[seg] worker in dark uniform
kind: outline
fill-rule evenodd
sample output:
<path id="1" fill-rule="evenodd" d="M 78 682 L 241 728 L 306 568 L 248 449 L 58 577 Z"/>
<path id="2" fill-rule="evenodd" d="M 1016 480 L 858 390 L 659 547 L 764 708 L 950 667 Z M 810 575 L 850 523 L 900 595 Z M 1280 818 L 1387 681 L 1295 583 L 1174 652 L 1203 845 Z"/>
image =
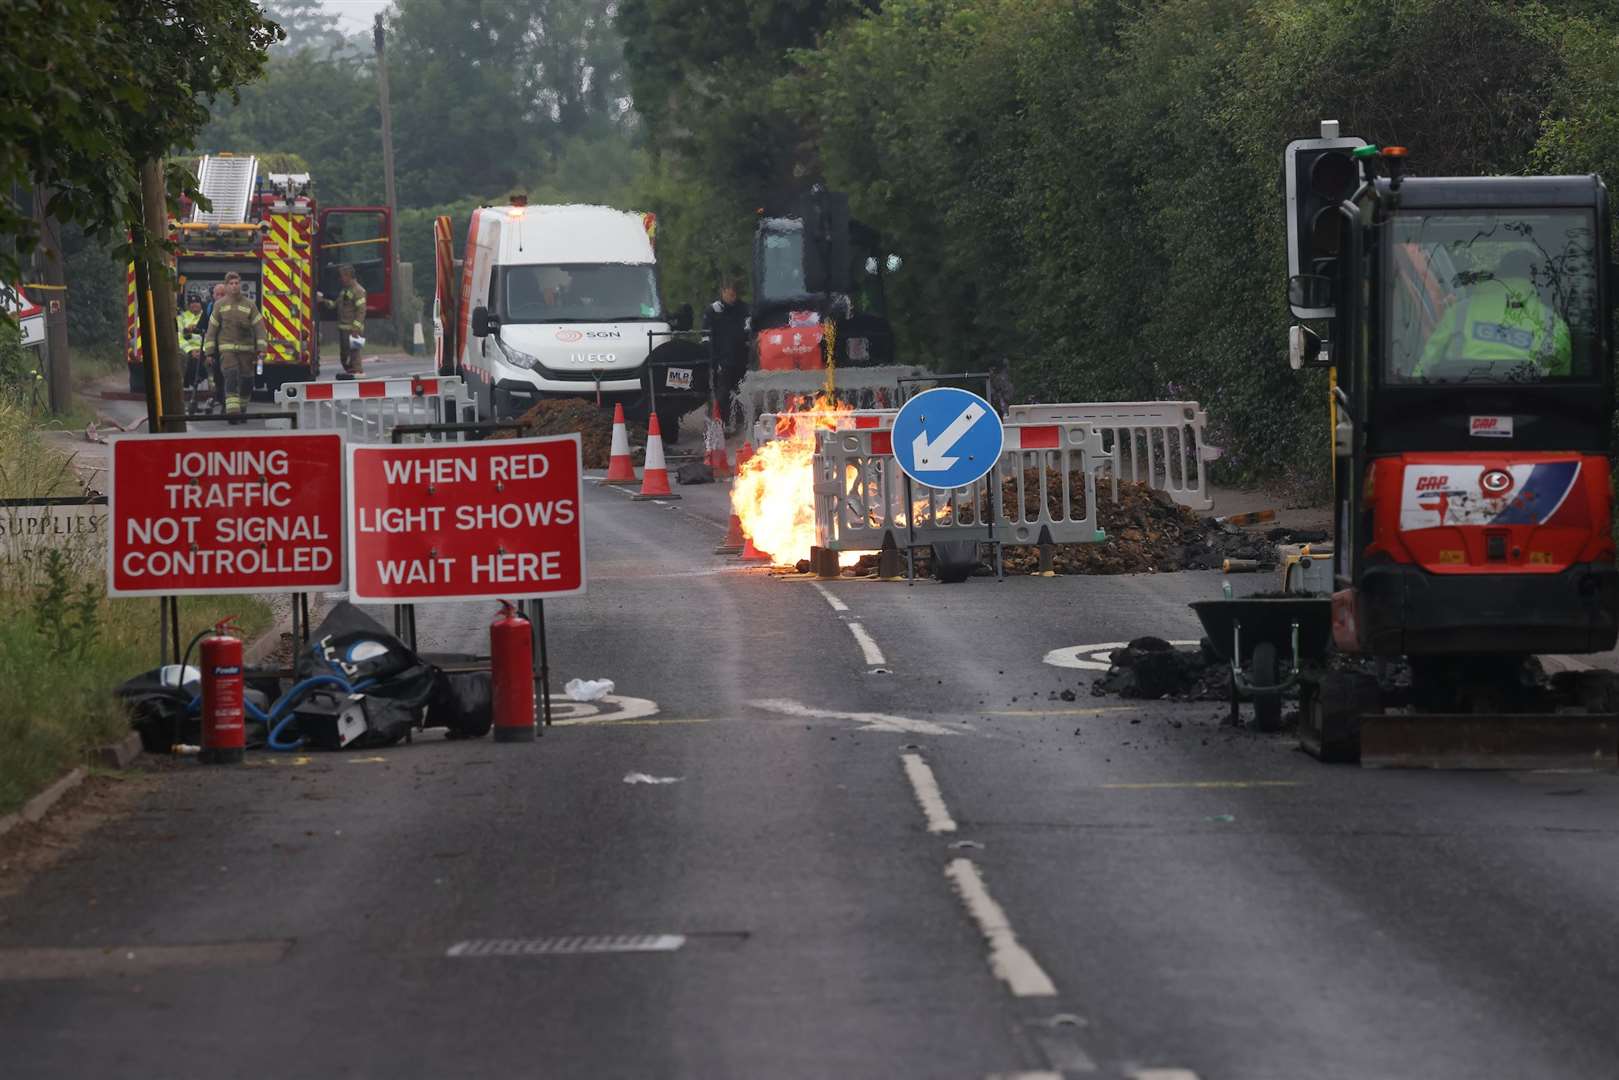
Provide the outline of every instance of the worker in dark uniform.
<path id="1" fill-rule="evenodd" d="M 712 375 L 716 397 L 725 416 L 731 415 L 730 403 L 746 371 L 748 358 L 748 335 L 749 305 L 739 299 L 737 277 L 729 276 L 722 281 L 720 297 L 704 311 L 703 328 L 708 335 Z"/>

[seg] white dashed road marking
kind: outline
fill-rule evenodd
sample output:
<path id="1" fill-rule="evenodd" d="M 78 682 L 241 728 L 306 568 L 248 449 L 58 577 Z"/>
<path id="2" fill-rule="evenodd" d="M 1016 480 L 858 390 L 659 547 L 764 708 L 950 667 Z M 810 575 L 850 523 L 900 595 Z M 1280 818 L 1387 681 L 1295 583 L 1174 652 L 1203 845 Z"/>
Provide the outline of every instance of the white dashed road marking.
<path id="1" fill-rule="evenodd" d="M 842 600 L 837 597 L 829 590 L 819 583 L 813 583 L 813 588 L 817 591 L 824 597 L 835 612 L 846 612 L 850 609 Z"/>
<path id="2" fill-rule="evenodd" d="M 945 804 L 936 779 L 930 767 L 920 755 L 913 753 L 902 754 L 905 771 L 927 821 L 928 831 L 933 834 L 952 833 L 958 829 Z"/>
<path id="3" fill-rule="evenodd" d="M 847 624 L 851 633 L 860 647 L 867 665 L 873 667 L 883 666 L 887 663 L 883 654 L 875 641 L 867 632 L 860 623 L 852 622 Z"/>
<path id="4" fill-rule="evenodd" d="M 948 864 L 945 871 L 989 945 L 989 962 L 994 975 L 1006 983 L 1014 997 L 1054 997 L 1057 989 L 1034 957 L 1021 945 L 1004 911 L 988 892 L 977 866 L 967 858 L 956 858 Z"/>

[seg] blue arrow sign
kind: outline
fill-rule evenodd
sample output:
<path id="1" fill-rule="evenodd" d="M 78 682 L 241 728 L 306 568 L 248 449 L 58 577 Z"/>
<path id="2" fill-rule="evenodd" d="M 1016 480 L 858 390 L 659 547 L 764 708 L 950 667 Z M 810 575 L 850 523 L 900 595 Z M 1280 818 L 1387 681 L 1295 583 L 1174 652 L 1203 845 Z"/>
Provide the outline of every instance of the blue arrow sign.
<path id="1" fill-rule="evenodd" d="M 999 417 L 984 399 L 968 391 L 954 388 L 937 388 L 923 392 L 907 401 L 895 418 L 892 431 L 893 451 L 902 470 L 918 483 L 934 488 L 949 489 L 971 484 L 988 473 L 1001 456 L 1005 437 Z"/>

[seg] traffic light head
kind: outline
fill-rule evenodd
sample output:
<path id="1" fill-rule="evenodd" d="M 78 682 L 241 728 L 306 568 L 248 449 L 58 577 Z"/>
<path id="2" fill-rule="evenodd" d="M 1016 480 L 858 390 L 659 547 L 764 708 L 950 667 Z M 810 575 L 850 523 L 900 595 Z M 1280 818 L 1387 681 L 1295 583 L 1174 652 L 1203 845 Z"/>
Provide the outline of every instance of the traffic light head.
<path id="1" fill-rule="evenodd" d="M 1335 120 L 1322 123 L 1323 138 L 1296 140 L 1287 146 L 1284 162 L 1287 208 L 1289 276 L 1296 281 L 1289 291 L 1293 315 L 1302 318 L 1329 318 L 1335 313 L 1328 282 L 1296 282 L 1300 277 L 1335 279 L 1344 221 L 1339 206 L 1356 192 L 1361 171 L 1352 151 L 1367 144 L 1360 138 L 1338 136 Z"/>

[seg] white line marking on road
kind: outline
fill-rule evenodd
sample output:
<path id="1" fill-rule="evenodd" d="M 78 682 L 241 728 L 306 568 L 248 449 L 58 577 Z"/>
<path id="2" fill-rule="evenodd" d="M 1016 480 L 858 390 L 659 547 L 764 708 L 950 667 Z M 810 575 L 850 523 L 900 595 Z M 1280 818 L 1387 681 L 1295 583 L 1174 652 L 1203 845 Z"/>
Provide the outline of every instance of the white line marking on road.
<path id="1" fill-rule="evenodd" d="M 1130 1080 L 1199 1080 L 1197 1074 L 1190 1070 L 1175 1068 L 1155 1068 L 1138 1070 L 1130 1074 Z"/>
<path id="2" fill-rule="evenodd" d="M 1113 650 L 1126 647 L 1129 642 L 1106 642 L 1079 645 L 1050 651 L 1043 657 L 1043 662 L 1049 665 L 1083 670 L 1108 671 L 1111 667 L 1108 655 Z M 1178 648 L 1195 647 L 1201 643 L 1195 640 L 1176 640 L 1168 643 Z"/>
<path id="3" fill-rule="evenodd" d="M 852 622 L 847 624 L 848 628 L 862 650 L 866 664 L 870 666 L 882 666 L 887 663 L 885 657 L 875 641 L 866 631 L 860 623 Z"/>
<path id="4" fill-rule="evenodd" d="M 1056 988 L 1034 957 L 1020 944 L 1002 908 L 990 895 L 976 865 L 968 859 L 958 857 L 948 864 L 945 871 L 989 945 L 990 966 L 996 977 L 1007 983 L 1012 994 L 1017 997 L 1055 996 Z"/>
<path id="5" fill-rule="evenodd" d="M 942 794 L 931 768 L 920 755 L 913 753 L 904 753 L 902 759 L 907 776 L 927 821 L 929 833 L 935 834 L 956 832 L 957 826 L 944 802 Z"/>
<path id="6" fill-rule="evenodd" d="M 859 730 L 863 732 L 883 732 L 931 735 L 958 735 L 962 732 L 931 721 L 907 718 L 886 714 L 866 712 L 845 712 L 816 708 L 786 699 L 766 699 L 753 702 L 756 707 L 771 712 L 805 718 L 845 720 L 862 725 Z"/>
<path id="7" fill-rule="evenodd" d="M 623 782 L 627 784 L 644 784 L 659 785 L 676 783 L 683 779 L 682 777 L 656 777 L 640 772 L 631 772 L 624 775 Z"/>
<path id="8" fill-rule="evenodd" d="M 647 718 L 658 715 L 659 707 L 656 702 L 649 699 L 608 694 L 594 702 L 577 702 L 558 695 L 552 696 L 552 716 L 554 726 L 566 726 L 584 723 L 597 723 Z"/>
<path id="9" fill-rule="evenodd" d="M 1064 1080 L 1062 1073 L 1054 1071 L 1042 1070 L 1044 1071 L 1023 1071 L 1008 1073 L 998 1073 L 989 1075 L 985 1080 Z"/>
<path id="10" fill-rule="evenodd" d="M 812 587 L 824 597 L 835 612 L 847 612 L 849 609 L 847 604 L 833 594 L 821 584 L 817 583 L 812 583 Z"/>
<path id="11" fill-rule="evenodd" d="M 668 952 L 680 949 L 686 942 L 685 936 L 678 934 L 652 935 L 587 935 L 532 939 L 476 939 L 459 942 L 446 950 L 446 957 L 465 958 L 500 956 L 535 956 L 637 952 Z"/>

